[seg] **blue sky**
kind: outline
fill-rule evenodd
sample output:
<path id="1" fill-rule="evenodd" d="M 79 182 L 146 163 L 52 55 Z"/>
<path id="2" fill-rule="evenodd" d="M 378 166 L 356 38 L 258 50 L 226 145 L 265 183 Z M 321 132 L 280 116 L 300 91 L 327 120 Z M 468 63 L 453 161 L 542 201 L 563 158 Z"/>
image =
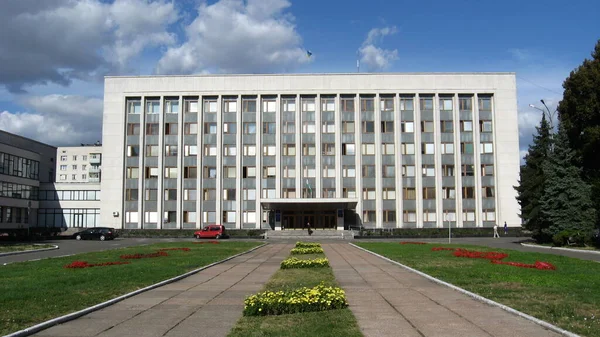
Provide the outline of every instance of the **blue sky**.
<path id="1" fill-rule="evenodd" d="M 544 98 L 554 108 L 562 93 L 562 82 L 590 53 L 600 37 L 600 1 L 399 1 L 231 0 L 209 1 L 185 0 L 91 0 L 71 1 L 3 0 L 0 4 L 0 18 L 7 34 L 0 34 L 0 58 L 4 66 L 0 73 L 0 128 L 57 145 L 65 145 L 91 142 L 100 137 L 103 75 L 168 73 L 181 74 L 216 72 L 315 72 L 355 72 L 357 57 L 361 58 L 361 72 L 484 72 L 507 71 L 517 73 L 521 149 L 525 150 L 540 116 L 538 111 L 527 106 Z M 308 59 L 300 55 L 306 47 L 314 56 Z"/>

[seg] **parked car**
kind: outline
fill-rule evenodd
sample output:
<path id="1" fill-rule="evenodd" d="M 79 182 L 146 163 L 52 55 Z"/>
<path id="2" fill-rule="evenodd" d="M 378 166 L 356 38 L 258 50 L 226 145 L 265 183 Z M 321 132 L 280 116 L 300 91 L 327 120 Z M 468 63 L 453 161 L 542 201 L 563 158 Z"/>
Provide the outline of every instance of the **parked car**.
<path id="1" fill-rule="evenodd" d="M 194 237 L 198 239 L 205 238 L 213 238 L 218 239 L 227 238 L 229 237 L 226 232 L 226 228 L 222 225 L 207 225 L 209 226 L 205 226 L 202 230 L 197 231 L 194 233 Z"/>
<path id="2" fill-rule="evenodd" d="M 98 239 L 102 241 L 107 240 L 111 240 L 118 236 L 114 228 L 104 227 L 94 227 L 96 228 L 91 228 L 81 231 L 74 233 L 72 237 L 77 240 Z"/>

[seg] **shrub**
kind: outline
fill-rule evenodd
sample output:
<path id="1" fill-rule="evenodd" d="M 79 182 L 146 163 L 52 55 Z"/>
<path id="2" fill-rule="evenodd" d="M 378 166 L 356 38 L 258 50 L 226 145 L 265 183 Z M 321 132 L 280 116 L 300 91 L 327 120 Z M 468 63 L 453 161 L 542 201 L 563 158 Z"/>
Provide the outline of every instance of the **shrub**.
<path id="1" fill-rule="evenodd" d="M 559 247 L 568 245 L 583 246 L 589 241 L 589 234 L 587 235 L 578 231 L 574 230 L 564 230 L 552 236 L 552 241 L 554 245 Z"/>
<path id="2" fill-rule="evenodd" d="M 317 247 L 321 247 L 321 245 L 320 243 L 304 242 L 297 242 L 295 246 L 297 248 L 308 248 Z"/>
<path id="3" fill-rule="evenodd" d="M 320 258 L 314 259 L 304 260 L 292 257 L 286 259 L 281 262 L 281 269 L 304 268 L 326 267 L 330 265 L 327 258 Z"/>
<path id="4" fill-rule="evenodd" d="M 289 252 L 293 255 L 308 254 L 320 254 L 324 253 L 323 249 L 320 247 L 312 247 L 310 248 L 294 248 Z"/>
<path id="5" fill-rule="evenodd" d="M 280 291 L 274 292 L 268 291 L 259 293 L 246 298 L 245 302 L 245 306 L 243 314 L 246 316 L 275 315 L 331 310 L 344 308 L 348 306 L 345 296 L 345 292 L 340 287 L 328 287 L 321 283 L 320 285 L 310 288 L 305 287 L 290 291 Z"/>

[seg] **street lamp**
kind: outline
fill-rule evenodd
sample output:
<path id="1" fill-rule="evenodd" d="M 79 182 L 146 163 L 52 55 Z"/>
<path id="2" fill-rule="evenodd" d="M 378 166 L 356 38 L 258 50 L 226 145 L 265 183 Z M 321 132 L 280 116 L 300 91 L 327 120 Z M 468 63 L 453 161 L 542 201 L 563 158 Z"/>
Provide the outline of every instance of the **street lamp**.
<path id="1" fill-rule="evenodd" d="M 530 107 L 536 109 L 540 111 L 544 114 L 548 116 L 550 123 L 551 129 L 554 130 L 554 126 L 553 121 L 555 115 L 558 110 L 556 108 L 554 112 L 550 112 L 550 110 L 542 98 L 540 101 L 542 103 L 545 108 L 546 109 L 539 108 L 532 104 L 529 104 Z"/>

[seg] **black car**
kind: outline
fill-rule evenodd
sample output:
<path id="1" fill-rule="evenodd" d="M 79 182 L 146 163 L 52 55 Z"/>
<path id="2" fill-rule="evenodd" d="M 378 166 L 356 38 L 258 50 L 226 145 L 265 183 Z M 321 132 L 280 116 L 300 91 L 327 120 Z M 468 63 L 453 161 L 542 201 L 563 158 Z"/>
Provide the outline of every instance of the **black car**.
<path id="1" fill-rule="evenodd" d="M 110 240 L 114 239 L 117 235 L 114 228 L 104 227 L 96 227 L 94 228 L 90 228 L 73 234 L 73 238 L 77 240 L 98 239 L 102 241 L 106 240 Z"/>

